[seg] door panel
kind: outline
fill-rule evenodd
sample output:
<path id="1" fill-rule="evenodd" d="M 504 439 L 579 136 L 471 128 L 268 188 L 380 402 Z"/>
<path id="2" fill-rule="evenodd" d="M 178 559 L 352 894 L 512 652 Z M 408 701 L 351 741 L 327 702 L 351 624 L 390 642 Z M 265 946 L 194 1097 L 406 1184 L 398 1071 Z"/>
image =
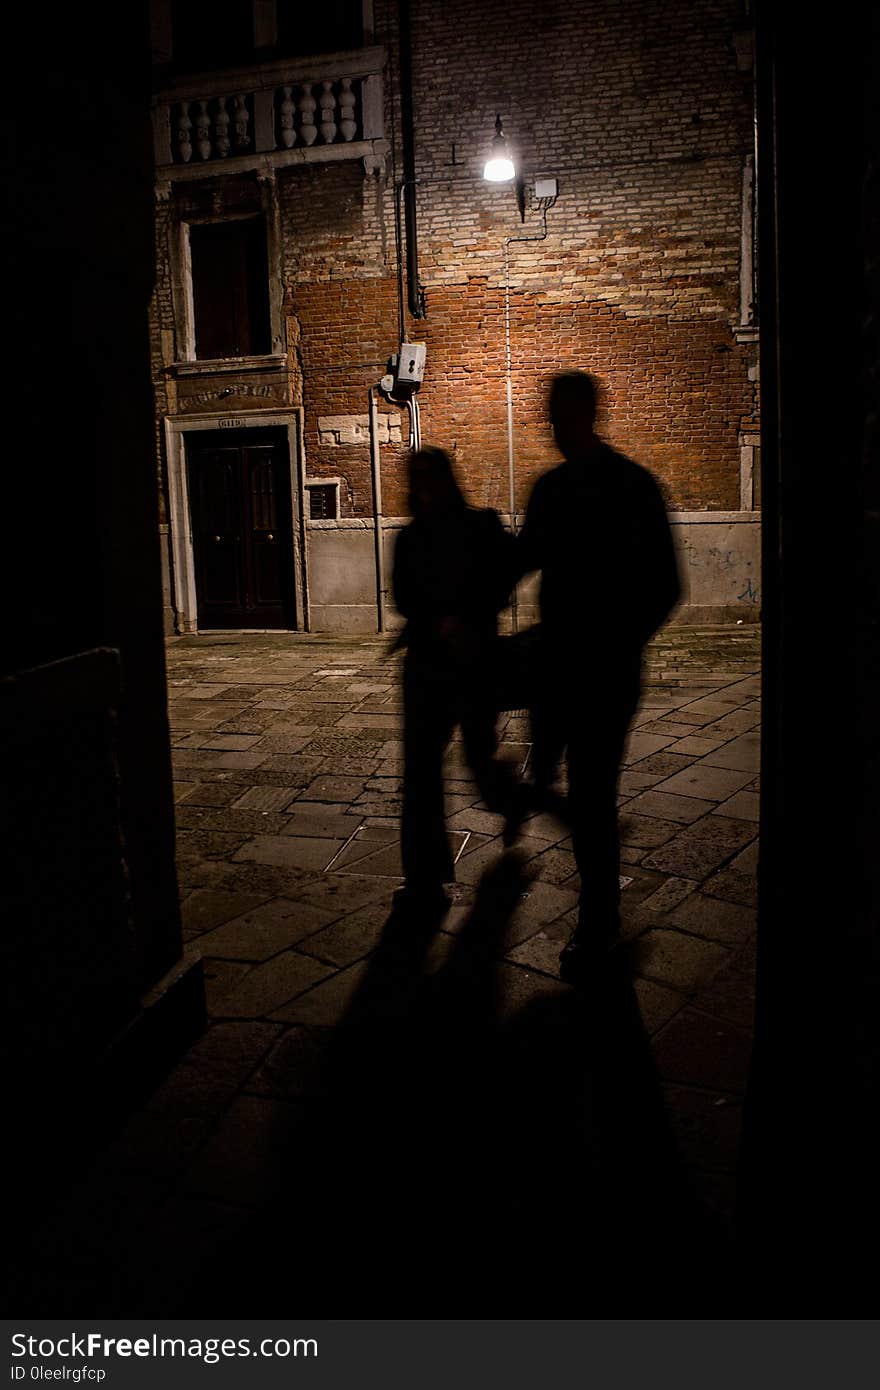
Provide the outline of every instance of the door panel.
<path id="1" fill-rule="evenodd" d="M 286 434 L 268 429 L 248 431 L 248 443 L 233 441 L 218 432 L 198 432 L 187 437 L 187 459 L 198 608 L 198 628 L 294 628 L 295 620 L 292 514 Z"/>

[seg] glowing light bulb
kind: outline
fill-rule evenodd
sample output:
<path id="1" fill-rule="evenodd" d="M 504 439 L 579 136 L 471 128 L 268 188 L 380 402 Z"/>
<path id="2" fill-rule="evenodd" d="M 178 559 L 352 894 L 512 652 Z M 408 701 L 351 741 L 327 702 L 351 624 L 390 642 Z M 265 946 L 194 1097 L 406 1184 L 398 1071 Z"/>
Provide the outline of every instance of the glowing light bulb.
<path id="1" fill-rule="evenodd" d="M 495 131 L 489 156 L 484 166 L 483 176 L 487 181 L 498 182 L 509 181 L 515 177 L 515 165 L 510 155 L 499 114 L 496 116 Z"/>

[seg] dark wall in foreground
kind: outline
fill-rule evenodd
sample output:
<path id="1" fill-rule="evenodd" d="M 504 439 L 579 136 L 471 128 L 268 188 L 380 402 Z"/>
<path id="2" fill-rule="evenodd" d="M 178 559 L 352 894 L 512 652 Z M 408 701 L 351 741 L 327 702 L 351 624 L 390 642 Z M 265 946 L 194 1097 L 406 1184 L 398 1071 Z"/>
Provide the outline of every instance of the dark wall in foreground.
<path id="1" fill-rule="evenodd" d="M 12 302 L 6 306 L 5 333 L 17 364 L 8 370 L 2 557 L 5 618 L 0 663 L 9 867 L 2 879 L 19 1079 L 26 1082 L 30 1068 L 54 1081 L 98 1055 L 138 1013 L 138 998 L 180 958 L 181 940 L 173 851 L 174 830 L 162 628 L 160 563 L 147 321 L 153 279 L 152 198 L 147 4 L 112 8 L 113 62 L 106 55 L 110 6 L 56 12 L 48 23 L 36 9 L 18 18 L 17 51 L 40 59 L 19 64 L 19 86 L 5 106 L 4 265 Z"/>
<path id="2" fill-rule="evenodd" d="M 776 1309 L 828 1315 L 867 1312 L 860 1264 L 875 1252 L 878 1229 L 876 1115 L 878 984 L 877 913 L 880 902 L 878 710 L 880 706 L 880 431 L 877 426 L 880 373 L 880 65 L 876 14 L 845 6 L 823 27 L 796 25 L 784 5 L 764 2 L 758 11 L 759 161 L 764 492 L 764 682 L 757 1037 L 743 1178 L 743 1220 L 758 1282 L 765 1278 Z M 814 141 L 816 73 L 822 79 L 824 140 L 833 157 L 819 169 Z M 817 276 L 824 260 L 835 266 L 832 293 L 817 295 Z M 834 345 L 826 358 L 819 341 Z"/>

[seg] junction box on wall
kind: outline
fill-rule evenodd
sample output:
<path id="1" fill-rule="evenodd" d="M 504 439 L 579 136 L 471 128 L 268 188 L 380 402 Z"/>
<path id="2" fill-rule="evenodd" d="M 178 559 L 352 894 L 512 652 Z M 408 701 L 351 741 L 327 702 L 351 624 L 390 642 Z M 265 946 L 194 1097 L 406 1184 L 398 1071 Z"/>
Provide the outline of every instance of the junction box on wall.
<path id="1" fill-rule="evenodd" d="M 426 353 L 426 346 L 425 341 L 401 343 L 397 364 L 396 378 L 398 383 L 410 386 L 416 386 L 420 385 L 424 377 Z"/>

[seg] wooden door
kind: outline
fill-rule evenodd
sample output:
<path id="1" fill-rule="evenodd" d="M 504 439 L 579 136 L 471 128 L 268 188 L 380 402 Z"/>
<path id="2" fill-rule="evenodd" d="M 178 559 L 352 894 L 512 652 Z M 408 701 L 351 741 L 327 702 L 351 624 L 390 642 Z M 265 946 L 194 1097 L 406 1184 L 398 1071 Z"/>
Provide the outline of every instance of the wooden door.
<path id="1" fill-rule="evenodd" d="M 295 609 L 291 492 L 287 440 L 282 431 L 248 430 L 246 443 L 241 435 L 231 440 L 226 431 L 192 433 L 187 440 L 187 460 L 199 628 L 295 628 Z"/>

